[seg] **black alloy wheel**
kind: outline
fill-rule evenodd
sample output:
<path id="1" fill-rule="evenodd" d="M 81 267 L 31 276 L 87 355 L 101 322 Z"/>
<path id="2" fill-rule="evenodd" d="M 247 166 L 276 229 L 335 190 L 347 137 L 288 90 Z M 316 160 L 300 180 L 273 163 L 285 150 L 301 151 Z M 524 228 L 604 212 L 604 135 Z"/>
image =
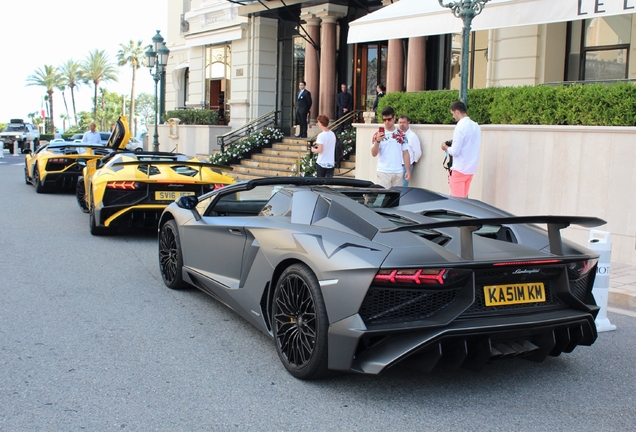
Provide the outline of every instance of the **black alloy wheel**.
<path id="1" fill-rule="evenodd" d="M 81 210 L 85 213 L 89 213 L 88 203 L 86 199 L 86 193 L 85 188 L 84 179 L 81 175 L 77 180 L 76 191 L 76 199 L 79 206 Z"/>
<path id="2" fill-rule="evenodd" d="M 289 373 L 296 378 L 309 380 L 323 378 L 329 375 L 327 355 L 328 351 L 327 340 L 328 322 L 327 315 L 319 285 L 316 277 L 310 269 L 304 264 L 294 264 L 286 269 L 281 276 L 274 293 L 273 310 L 273 329 L 278 356 Z"/>
<path id="3" fill-rule="evenodd" d="M 25 163 L 24 173 L 25 181 L 26 184 L 29 185 L 31 184 L 29 180 L 27 164 Z"/>
<path id="4" fill-rule="evenodd" d="M 179 234 L 175 220 L 170 220 L 161 227 L 159 237 L 159 251 L 158 249 L 160 273 L 166 286 L 172 289 L 184 289 L 188 284 L 183 280 L 183 258 Z"/>

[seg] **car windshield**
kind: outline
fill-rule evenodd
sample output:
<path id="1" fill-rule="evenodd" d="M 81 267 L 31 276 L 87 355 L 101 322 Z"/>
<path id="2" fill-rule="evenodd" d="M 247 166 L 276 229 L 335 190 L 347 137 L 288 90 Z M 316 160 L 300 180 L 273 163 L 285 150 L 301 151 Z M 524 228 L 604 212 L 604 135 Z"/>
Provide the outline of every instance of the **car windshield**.
<path id="1" fill-rule="evenodd" d="M 5 130 L 5 131 L 9 132 L 18 131 L 23 131 L 25 130 L 25 126 L 23 125 L 8 125 Z"/>

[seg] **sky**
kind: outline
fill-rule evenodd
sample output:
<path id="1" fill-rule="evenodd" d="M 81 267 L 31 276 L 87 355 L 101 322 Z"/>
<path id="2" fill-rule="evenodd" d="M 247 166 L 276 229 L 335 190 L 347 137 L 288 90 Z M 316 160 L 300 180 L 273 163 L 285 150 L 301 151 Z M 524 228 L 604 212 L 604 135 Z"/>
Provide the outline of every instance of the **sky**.
<path id="1" fill-rule="evenodd" d="M 82 0 L 30 0 L 26 1 L 4 1 L 2 8 L 3 23 L 0 39 L 4 48 L 2 65 L 0 69 L 0 123 L 8 123 L 11 118 L 21 118 L 28 120 L 28 114 L 43 109 L 46 89 L 40 86 L 27 86 L 27 77 L 46 65 L 58 66 L 70 59 L 82 62 L 93 49 L 105 50 L 119 72 L 118 81 L 100 84 L 100 88 L 130 96 L 132 81 L 132 69 L 129 65 L 117 67 L 117 53 L 122 43 L 127 45 L 130 40 L 142 40 L 144 45 L 148 45 L 158 29 L 167 41 L 167 0 L 112 0 L 104 1 Z M 92 85 L 83 85 L 75 90 L 76 111 L 92 111 L 91 99 L 94 89 Z M 154 94 L 154 82 L 147 67 L 143 67 L 137 70 L 136 95 L 143 92 Z M 61 92 L 56 91 L 53 95 L 56 128 L 62 129 L 63 122 L 57 115 L 66 113 Z M 67 88 L 65 92 L 70 116 L 73 116 L 70 92 Z"/>

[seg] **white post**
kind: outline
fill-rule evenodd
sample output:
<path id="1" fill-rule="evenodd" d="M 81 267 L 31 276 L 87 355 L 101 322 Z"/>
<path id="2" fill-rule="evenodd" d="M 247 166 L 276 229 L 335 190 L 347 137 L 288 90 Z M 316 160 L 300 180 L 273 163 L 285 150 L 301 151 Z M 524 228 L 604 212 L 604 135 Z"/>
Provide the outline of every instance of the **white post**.
<path id="1" fill-rule="evenodd" d="M 611 233 L 597 230 L 591 230 L 588 242 L 588 248 L 599 254 L 596 276 L 592 291 L 597 304 L 601 308 L 595 321 L 598 332 L 615 330 L 616 326 L 611 324 L 607 316 L 607 308 L 609 292 L 609 280 L 611 257 Z"/>

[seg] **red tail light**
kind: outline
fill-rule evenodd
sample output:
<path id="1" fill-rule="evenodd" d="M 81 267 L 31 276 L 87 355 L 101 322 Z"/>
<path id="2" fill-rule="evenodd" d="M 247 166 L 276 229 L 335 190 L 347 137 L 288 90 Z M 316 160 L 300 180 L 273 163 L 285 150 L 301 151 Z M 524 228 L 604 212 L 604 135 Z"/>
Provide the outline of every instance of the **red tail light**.
<path id="1" fill-rule="evenodd" d="M 579 261 L 567 264 L 568 272 L 573 276 L 577 277 L 577 278 L 585 275 L 591 271 L 597 263 L 599 261 L 596 259 L 589 259 L 591 260 Z"/>
<path id="2" fill-rule="evenodd" d="M 550 264 L 561 263 L 562 260 L 553 259 L 555 260 L 543 260 L 521 261 L 517 261 L 501 262 L 495 263 L 492 265 L 496 267 L 501 266 L 516 266 L 535 265 Z"/>
<path id="3" fill-rule="evenodd" d="M 118 181 L 114 181 L 112 182 L 108 182 L 107 184 L 107 188 L 111 189 L 124 190 L 134 190 L 138 188 L 139 184 L 136 182 L 127 181 L 123 181 L 117 182 Z"/>
<path id="4" fill-rule="evenodd" d="M 473 272 L 469 270 L 459 269 L 444 269 L 390 269 L 380 270 L 374 278 L 373 282 L 379 284 L 395 284 L 436 285 L 440 286 L 453 284 L 469 277 Z"/>
<path id="5" fill-rule="evenodd" d="M 64 158 L 52 158 L 47 160 L 49 161 L 47 162 L 61 164 L 66 164 L 68 161 L 68 159 Z"/>

